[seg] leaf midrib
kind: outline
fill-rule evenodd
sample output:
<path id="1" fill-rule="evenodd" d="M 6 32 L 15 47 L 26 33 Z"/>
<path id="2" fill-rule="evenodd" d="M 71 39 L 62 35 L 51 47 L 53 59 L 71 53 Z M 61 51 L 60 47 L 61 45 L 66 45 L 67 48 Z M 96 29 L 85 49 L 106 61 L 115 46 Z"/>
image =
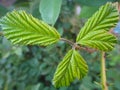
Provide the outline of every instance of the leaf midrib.
<path id="1" fill-rule="evenodd" d="M 65 70 L 63 74 L 58 80 L 58 81 L 62 79 L 65 75 L 67 72 L 66 72 L 71 64 L 71 58 L 73 58 L 73 50 L 72 52 L 71 56 L 72 55 L 69 61 L 69 64 L 68 64 L 66 69 Z"/>

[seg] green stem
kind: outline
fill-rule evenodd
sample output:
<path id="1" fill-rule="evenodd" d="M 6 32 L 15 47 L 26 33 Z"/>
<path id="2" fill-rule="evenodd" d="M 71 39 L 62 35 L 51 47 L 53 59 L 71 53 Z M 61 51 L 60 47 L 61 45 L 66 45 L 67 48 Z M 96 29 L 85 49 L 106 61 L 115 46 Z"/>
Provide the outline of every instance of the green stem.
<path id="1" fill-rule="evenodd" d="M 105 52 L 100 53 L 102 54 L 101 57 L 101 78 L 102 90 L 108 90 L 108 88 L 106 78 L 106 74 L 105 61 Z"/>

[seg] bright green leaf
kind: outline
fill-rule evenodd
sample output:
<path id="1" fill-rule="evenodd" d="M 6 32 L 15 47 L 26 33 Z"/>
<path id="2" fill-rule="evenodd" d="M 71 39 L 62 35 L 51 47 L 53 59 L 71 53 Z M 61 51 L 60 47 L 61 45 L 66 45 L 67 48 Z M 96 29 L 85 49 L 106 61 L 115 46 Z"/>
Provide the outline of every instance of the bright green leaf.
<path id="1" fill-rule="evenodd" d="M 40 3 L 40 7 L 39 8 L 42 18 L 46 23 L 54 25 L 59 15 L 62 3 L 62 0 L 41 0 Z"/>
<path id="2" fill-rule="evenodd" d="M 109 51 L 112 50 L 116 42 L 116 37 L 113 35 L 104 30 L 97 30 L 99 31 L 94 31 L 89 33 L 83 38 L 81 38 L 83 39 L 77 42 L 80 43 L 80 44 L 88 46 L 94 48 L 105 51 Z"/>
<path id="3" fill-rule="evenodd" d="M 52 44 L 56 42 L 60 39 L 60 37 L 59 33 L 55 30 L 56 29 L 48 25 L 42 21 L 39 20 L 35 18 L 31 15 L 26 13 L 27 12 L 21 11 L 14 11 L 10 13 L 9 13 L 4 17 L 1 19 L 0 23 L 2 26 L 3 31 L 4 29 L 4 33 L 7 38 L 7 39 L 11 40 L 13 44 L 17 44 L 30 45 L 42 45 L 44 46 Z"/>
<path id="4" fill-rule="evenodd" d="M 108 30 L 113 27 L 117 24 L 119 17 L 117 16 L 119 16 L 118 12 L 116 8 L 113 4 L 109 3 L 107 3 L 107 4 L 103 6 L 89 19 L 85 25 L 81 30 L 78 35 L 77 38 L 76 42 L 79 44 L 80 44 L 92 47 L 100 50 L 107 51 L 112 50 L 114 45 L 115 45 L 116 41 L 116 37 L 106 31 L 107 30 Z"/>
<path id="5" fill-rule="evenodd" d="M 79 53 L 75 50 L 70 50 L 65 56 L 63 60 L 62 60 L 58 66 L 53 79 L 53 83 L 55 87 L 67 86 L 70 85 L 70 84 L 75 78 L 80 79 L 81 79 L 86 75 L 88 71 L 88 67 L 86 63 Z"/>

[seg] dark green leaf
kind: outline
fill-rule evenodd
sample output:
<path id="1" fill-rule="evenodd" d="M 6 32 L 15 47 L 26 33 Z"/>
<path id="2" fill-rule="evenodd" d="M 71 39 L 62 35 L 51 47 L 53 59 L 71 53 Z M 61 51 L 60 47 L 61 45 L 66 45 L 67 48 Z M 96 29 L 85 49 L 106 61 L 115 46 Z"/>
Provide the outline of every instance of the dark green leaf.
<path id="1" fill-rule="evenodd" d="M 3 7 L 5 6 L 0 5 L 0 17 L 8 12 L 7 8 Z"/>
<path id="2" fill-rule="evenodd" d="M 46 23 L 54 25 L 59 15 L 62 2 L 62 0 L 41 0 L 39 9 L 41 14 L 42 18 Z"/>
<path id="3" fill-rule="evenodd" d="M 80 14 L 80 18 L 88 18 L 92 16 L 98 9 L 100 7 L 95 7 L 83 6 L 81 11 Z"/>
<path id="4" fill-rule="evenodd" d="M 75 0 L 77 1 L 81 4 L 83 5 L 90 6 L 100 6 L 108 2 L 115 2 L 117 0 L 91 0 L 93 1 L 89 0 Z"/>

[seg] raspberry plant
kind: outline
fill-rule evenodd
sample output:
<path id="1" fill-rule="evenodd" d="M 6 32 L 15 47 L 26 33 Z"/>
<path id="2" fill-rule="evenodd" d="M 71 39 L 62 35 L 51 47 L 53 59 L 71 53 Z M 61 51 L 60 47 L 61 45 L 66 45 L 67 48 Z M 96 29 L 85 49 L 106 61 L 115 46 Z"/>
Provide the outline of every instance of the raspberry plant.
<path id="1" fill-rule="evenodd" d="M 105 67 L 105 60 L 104 56 L 105 52 L 110 51 L 113 49 L 117 41 L 115 36 L 108 32 L 109 29 L 114 27 L 117 23 L 119 18 L 119 15 L 115 4 L 109 3 L 108 3 L 104 5 L 89 19 L 88 20 L 84 26 L 80 31 L 77 36 L 76 41 L 75 43 L 71 41 L 61 37 L 60 35 L 55 28 L 49 25 L 44 22 L 33 17 L 32 15 L 28 14 L 24 11 L 19 11 L 13 10 L 15 11 L 10 12 L 0 20 L 0 24 L 2 27 L 4 36 L 14 44 L 29 45 L 36 45 L 45 46 L 53 44 L 58 42 L 59 41 L 64 41 L 68 43 L 72 46 L 72 49 L 68 51 L 64 58 L 63 59 L 59 64 L 53 78 L 53 85 L 58 88 L 59 87 L 65 86 L 69 86 L 71 82 L 73 82 L 76 78 L 80 80 L 81 79 L 85 76 L 86 76 L 88 71 L 88 67 L 85 61 L 79 53 L 78 50 L 82 49 L 86 49 L 83 47 L 85 46 L 96 49 L 96 50 L 100 50 L 102 55 L 101 64 L 101 85 L 103 90 L 107 90 L 106 80 Z"/>

